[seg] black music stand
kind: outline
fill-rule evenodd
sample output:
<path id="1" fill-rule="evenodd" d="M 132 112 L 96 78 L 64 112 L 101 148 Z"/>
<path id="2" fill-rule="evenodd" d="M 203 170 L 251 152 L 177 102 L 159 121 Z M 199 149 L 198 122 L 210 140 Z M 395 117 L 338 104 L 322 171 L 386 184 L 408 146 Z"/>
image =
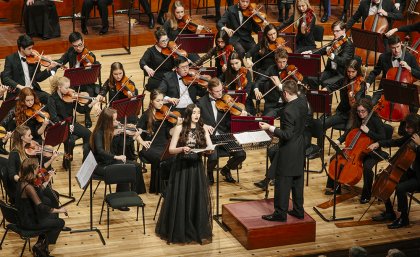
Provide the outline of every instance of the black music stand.
<path id="1" fill-rule="evenodd" d="M 45 133 L 45 145 L 50 145 L 54 147 L 60 144 L 65 142 L 68 138 L 69 134 L 69 124 L 71 124 L 71 117 L 69 117 L 60 122 L 58 122 L 54 125 L 48 128 Z M 70 200 L 61 206 L 65 206 L 75 201 L 75 199 L 72 195 L 71 184 L 71 176 L 72 174 L 71 165 L 69 166 L 68 175 L 68 195 L 59 194 L 60 197 L 64 197 L 68 199 Z M 64 158 L 68 158 L 65 155 Z"/>
<path id="2" fill-rule="evenodd" d="M 0 120 L 2 120 L 8 115 L 9 111 L 15 107 L 16 105 L 16 97 L 15 97 L 8 99 L 4 101 L 3 102 L 0 108 Z"/>
<path id="3" fill-rule="evenodd" d="M 201 74 L 202 75 L 208 75 L 212 77 L 212 78 L 217 76 L 217 68 L 215 67 L 202 67 L 200 68 Z"/>
<path id="4" fill-rule="evenodd" d="M 335 153 L 334 157 L 336 160 L 335 165 L 333 193 L 333 213 L 331 219 L 327 219 L 314 205 L 313 209 L 323 220 L 327 222 L 336 221 L 349 220 L 353 220 L 353 217 L 337 218 L 336 215 L 336 205 L 337 191 L 339 184 L 337 183 L 339 176 L 340 178 L 341 168 L 339 172 L 338 165 L 338 155 L 342 155 L 345 159 L 346 158 L 341 148 L 329 137 L 325 135 L 325 138 L 327 138 L 336 153 Z"/>
<path id="5" fill-rule="evenodd" d="M 288 64 L 291 65 L 295 65 L 298 69 L 299 73 L 300 73 L 305 77 L 315 77 L 319 78 L 321 73 L 321 55 L 317 54 L 297 54 L 289 53 L 288 56 Z"/>
<path id="6" fill-rule="evenodd" d="M 175 41 L 177 45 L 182 45 L 182 49 L 189 53 L 207 53 L 212 47 L 213 49 L 215 35 L 211 33 L 205 33 L 201 34 L 179 34 L 177 37 L 176 41 Z"/>
<path id="7" fill-rule="evenodd" d="M 247 96 L 247 94 L 245 90 L 224 90 L 224 92 L 232 97 L 232 98 L 237 99 L 237 101 L 243 104 L 245 104 Z"/>
<path id="8" fill-rule="evenodd" d="M 99 76 L 101 68 L 101 64 L 93 64 L 90 66 L 82 67 L 78 68 L 74 68 L 66 69 L 64 73 L 64 77 L 66 77 L 71 80 L 70 81 L 70 86 L 73 87 L 85 85 L 94 84 L 97 80 Z"/>
<path id="9" fill-rule="evenodd" d="M 374 51 L 374 57 L 376 63 L 377 57 L 377 53 L 381 53 L 385 52 L 384 37 L 386 37 L 382 34 L 356 28 L 353 27 L 351 32 L 353 44 L 357 48 L 365 49 L 369 51 Z M 365 65 L 368 65 L 368 55 L 366 55 Z"/>
<path id="10" fill-rule="evenodd" d="M 110 54 L 105 54 L 101 55 L 102 57 L 111 56 L 130 55 L 131 55 L 131 17 L 133 6 L 134 0 L 130 0 L 130 5 L 128 9 L 126 10 L 118 10 L 114 12 L 123 14 L 127 13 L 128 19 L 128 46 L 123 46 L 126 52 Z"/>
<path id="11" fill-rule="evenodd" d="M 383 78 L 382 78 L 380 82 L 380 86 L 383 90 L 385 99 L 391 102 L 409 105 L 416 107 L 420 107 L 419 94 L 420 90 L 418 85 L 400 82 Z"/>
<path id="12" fill-rule="evenodd" d="M 220 214 L 219 209 L 220 202 L 219 197 L 220 193 L 219 170 L 220 172 L 219 160 L 219 156 L 218 149 L 219 145 L 216 145 L 214 150 L 216 155 L 217 161 L 216 172 L 217 170 L 216 179 L 216 213 L 217 214 L 213 215 L 213 218 L 220 227 L 225 231 L 229 231 L 228 227 L 225 225 L 221 219 L 222 218 L 222 214 Z M 206 173 L 208 172 L 206 169 Z"/>

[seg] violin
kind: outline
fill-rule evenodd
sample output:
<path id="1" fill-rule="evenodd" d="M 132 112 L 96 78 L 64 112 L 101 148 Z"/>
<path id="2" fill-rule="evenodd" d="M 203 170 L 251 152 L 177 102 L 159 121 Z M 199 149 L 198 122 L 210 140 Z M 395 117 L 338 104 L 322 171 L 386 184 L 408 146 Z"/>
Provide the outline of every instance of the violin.
<path id="1" fill-rule="evenodd" d="M 33 49 L 32 50 L 32 54 L 28 56 L 26 56 L 26 62 L 29 64 L 35 64 L 39 62 L 41 66 L 45 67 L 49 67 L 53 61 L 49 56 L 47 56 L 39 54 L 39 52 Z M 67 67 L 62 64 L 58 63 L 57 62 L 57 66 L 67 69 Z"/>
<path id="2" fill-rule="evenodd" d="M 179 56 L 182 56 L 187 57 L 188 55 L 188 53 L 184 50 L 180 49 L 177 44 L 173 41 L 169 41 L 167 46 L 166 48 L 162 48 L 161 53 L 167 56 L 173 55 L 175 59 L 176 58 Z"/>
<path id="3" fill-rule="evenodd" d="M 287 65 L 287 67 L 280 72 L 279 75 L 280 80 L 286 80 L 293 79 L 297 82 L 302 82 L 303 80 L 303 76 L 300 72 L 299 74 L 297 67 L 294 65 Z"/>
<path id="4" fill-rule="evenodd" d="M 54 153 L 55 151 L 53 147 L 49 145 L 46 145 L 43 147 L 37 142 L 33 140 L 30 141 L 32 142 L 25 144 L 24 150 L 25 148 L 25 153 L 29 156 L 34 156 L 38 155 L 42 153 L 44 157 L 51 157 Z M 59 152 L 56 153 L 60 155 L 61 155 L 65 153 Z"/>
<path id="5" fill-rule="evenodd" d="M 193 22 L 190 16 L 188 15 L 184 15 L 182 18 L 182 19 L 177 20 L 178 26 L 180 28 L 185 29 L 185 28 L 192 32 L 196 32 L 199 25 Z M 212 30 L 207 27 L 202 25 L 204 30 L 207 32 L 212 33 Z"/>
<path id="6" fill-rule="evenodd" d="M 252 17 L 255 23 L 262 27 L 264 23 L 269 24 L 269 23 L 266 19 L 266 15 L 264 12 L 260 12 L 259 9 L 261 8 L 258 8 L 256 3 L 250 3 L 246 9 L 244 10 L 242 10 L 242 15 L 245 17 Z"/>
<path id="7" fill-rule="evenodd" d="M 225 94 L 222 96 L 222 98 L 216 100 L 216 108 L 220 111 L 221 111 L 225 112 L 230 111 L 231 114 L 236 116 L 240 116 L 241 114 L 245 109 L 245 105 L 241 103 L 235 102 L 231 95 Z"/>
<path id="8" fill-rule="evenodd" d="M 328 56 L 331 55 L 331 54 L 336 52 L 341 49 L 341 46 L 348 41 L 348 38 L 344 36 L 344 37 L 340 38 L 342 39 L 335 40 L 335 41 L 331 46 L 329 50 L 328 48 L 327 54 Z"/>
<path id="9" fill-rule="evenodd" d="M 85 47 L 82 52 L 77 54 L 77 60 L 80 64 L 84 66 L 88 66 L 94 64 L 95 60 L 95 59 L 92 55 L 90 51 Z"/>
<path id="10" fill-rule="evenodd" d="M 69 89 L 69 91 L 65 94 L 62 95 L 62 100 L 67 103 L 71 103 L 74 101 L 78 101 L 79 104 L 83 105 L 87 104 L 91 101 L 95 101 L 97 99 L 94 97 L 90 97 L 88 93 L 86 92 L 82 92 L 76 93 L 73 89 Z M 101 102 L 105 102 L 103 101 L 101 100 Z"/>
<path id="11" fill-rule="evenodd" d="M 155 120 L 162 121 L 166 118 L 170 123 L 175 124 L 178 122 L 178 118 L 182 117 L 181 116 L 181 114 L 177 111 L 170 111 L 168 106 L 164 105 L 163 105 L 160 110 L 156 110 L 154 114 L 154 116 Z"/>
<path id="12" fill-rule="evenodd" d="M 305 16 L 303 21 L 300 21 L 300 25 L 302 25 L 304 23 L 306 24 L 306 28 L 305 33 L 304 33 L 301 31 L 302 34 L 306 34 L 310 32 L 310 26 L 309 26 L 314 18 L 315 17 L 314 12 L 312 9 L 308 9 L 304 14 Z"/>
<path id="13" fill-rule="evenodd" d="M 248 71 L 249 70 L 245 67 L 241 67 L 238 71 L 237 76 L 239 76 L 239 78 L 237 80 L 236 86 L 236 90 L 244 90 L 246 87 L 248 83 L 247 75 Z"/>
<path id="14" fill-rule="evenodd" d="M 293 52 L 291 48 L 287 46 L 286 45 L 286 40 L 282 37 L 277 37 L 277 39 L 273 42 L 269 42 L 268 47 L 269 50 L 274 51 L 278 49 L 279 48 L 284 48 L 288 53 L 292 53 Z"/>
<path id="15" fill-rule="evenodd" d="M 25 111 L 25 115 L 29 118 L 33 117 L 40 123 L 42 123 L 46 120 L 44 119 L 48 119 L 50 124 L 53 125 L 55 125 L 55 123 L 50 120 L 50 116 L 49 113 L 42 111 L 41 108 L 42 108 L 40 104 L 35 104 L 31 107 L 26 109 Z"/>
<path id="16" fill-rule="evenodd" d="M 39 168 L 35 178 L 34 181 L 34 185 L 37 187 L 39 187 L 44 183 L 50 180 L 51 174 L 47 169 L 43 168 Z"/>
<path id="17" fill-rule="evenodd" d="M 347 87 L 347 91 L 350 105 L 353 106 L 356 102 L 356 93 L 360 91 L 361 89 L 362 84 L 364 81 L 364 80 L 363 76 L 357 76 L 359 77 L 355 78 L 353 82 Z"/>
<path id="18" fill-rule="evenodd" d="M 197 84 L 203 88 L 207 89 L 208 84 L 211 79 L 211 76 L 209 75 L 200 75 L 198 71 L 193 70 L 189 70 L 188 74 L 182 78 L 183 81 L 185 85 L 196 84 Z"/>
<path id="19" fill-rule="evenodd" d="M 229 44 L 224 47 L 224 49 L 218 50 L 217 55 L 221 57 L 219 58 L 220 62 L 220 66 L 223 67 L 224 65 L 228 65 L 227 59 L 228 61 L 230 54 L 234 51 L 234 47 L 233 46 Z"/>
<path id="20" fill-rule="evenodd" d="M 130 97 L 134 96 L 135 92 L 135 87 L 134 85 L 127 76 L 125 76 L 120 80 L 122 81 L 118 81 L 114 84 L 116 84 L 116 88 L 118 91 L 122 91 L 125 96 Z"/>

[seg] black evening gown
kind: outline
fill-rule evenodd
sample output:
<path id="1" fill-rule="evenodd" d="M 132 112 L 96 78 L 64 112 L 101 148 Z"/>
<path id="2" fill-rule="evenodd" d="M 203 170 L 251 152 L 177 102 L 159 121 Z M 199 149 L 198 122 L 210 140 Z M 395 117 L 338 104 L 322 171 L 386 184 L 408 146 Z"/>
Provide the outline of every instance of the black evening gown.
<path id="1" fill-rule="evenodd" d="M 25 5 L 24 12 L 24 21 L 26 32 L 26 34 L 32 37 L 40 37 L 44 39 L 48 39 L 58 37 L 60 37 L 61 32 L 60 29 L 59 20 L 55 4 L 49 1 L 35 1 L 34 5 L 29 6 Z"/>
<path id="2" fill-rule="evenodd" d="M 200 243 L 204 241 L 211 241 L 212 237 L 212 228 L 211 203 L 210 194 L 207 177 L 205 173 L 201 156 L 191 152 L 191 154 L 178 154 L 170 172 L 170 177 L 165 198 L 156 227 L 155 232 L 163 239 L 171 243 L 188 243 L 194 241 Z M 190 141 L 187 145 L 192 148 L 195 148 L 195 134 L 194 131 L 190 133 Z"/>

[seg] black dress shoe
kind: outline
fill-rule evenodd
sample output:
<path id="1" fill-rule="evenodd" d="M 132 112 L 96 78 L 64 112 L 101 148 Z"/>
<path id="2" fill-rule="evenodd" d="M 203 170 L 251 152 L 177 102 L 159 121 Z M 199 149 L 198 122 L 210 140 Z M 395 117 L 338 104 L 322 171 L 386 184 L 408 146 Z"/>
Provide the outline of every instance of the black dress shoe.
<path id="1" fill-rule="evenodd" d="M 283 16 L 279 16 L 278 18 L 278 22 L 283 22 L 284 20 Z"/>
<path id="2" fill-rule="evenodd" d="M 283 222 L 287 221 L 287 217 L 283 217 L 279 215 L 271 214 L 267 215 L 262 215 L 262 219 L 269 221 L 278 221 Z"/>
<path id="3" fill-rule="evenodd" d="M 62 166 L 65 170 L 69 170 L 70 166 L 71 165 L 70 160 L 69 160 L 65 158 L 63 158 Z"/>
<path id="4" fill-rule="evenodd" d="M 157 23 L 161 25 L 163 25 L 165 23 L 164 14 L 163 13 L 159 13 L 157 19 Z"/>
<path id="5" fill-rule="evenodd" d="M 372 220 L 375 221 L 394 221 L 396 218 L 396 216 L 394 212 L 390 213 L 388 212 L 382 212 L 382 213 L 376 216 L 372 217 Z"/>
<path id="6" fill-rule="evenodd" d="M 221 175 L 225 176 L 225 179 L 224 180 L 229 183 L 235 183 L 236 181 L 232 176 L 230 170 L 224 167 L 223 169 L 222 167 L 221 174 Z"/>
<path id="7" fill-rule="evenodd" d="M 149 13 L 151 14 L 148 14 L 149 17 L 149 21 L 148 25 L 149 29 L 153 29 L 155 25 L 154 17 L 153 14 Z"/>
<path id="8" fill-rule="evenodd" d="M 88 30 L 86 26 L 87 25 L 81 25 L 81 29 L 83 34 L 86 35 L 88 35 Z"/>
<path id="9" fill-rule="evenodd" d="M 365 204 L 370 202 L 370 198 L 362 198 L 359 200 L 360 204 Z"/>
<path id="10" fill-rule="evenodd" d="M 390 229 L 396 229 L 408 226 L 409 225 L 409 221 L 410 220 L 406 219 L 399 218 L 397 219 L 392 223 L 387 226 Z"/>
<path id="11" fill-rule="evenodd" d="M 86 115 L 85 118 L 85 127 L 87 128 L 91 128 L 92 126 L 92 122 L 90 116 L 91 115 Z"/>
<path id="12" fill-rule="evenodd" d="M 304 215 L 299 214 L 296 210 L 289 210 L 287 213 L 292 216 L 297 218 L 298 219 L 302 220 L 303 218 L 304 220 Z"/>
<path id="13" fill-rule="evenodd" d="M 107 33 L 108 32 L 108 28 L 110 27 L 106 26 L 104 27 L 102 27 L 99 33 L 99 35 L 103 35 Z"/>
<path id="14" fill-rule="evenodd" d="M 214 184 L 214 179 L 213 172 L 208 172 L 208 176 L 209 184 L 212 185 Z"/>
<path id="15" fill-rule="evenodd" d="M 69 227 L 66 226 L 62 228 L 62 231 L 69 231 L 73 230 Z"/>
<path id="16" fill-rule="evenodd" d="M 324 23 L 328 21 L 328 13 L 324 13 L 324 14 L 321 19 L 321 22 Z"/>
<path id="17" fill-rule="evenodd" d="M 345 11 L 344 10 L 340 18 L 340 20 L 342 20 L 344 22 L 348 21 L 347 20 L 347 12 Z"/>
<path id="18" fill-rule="evenodd" d="M 0 144 L 0 154 L 4 155 L 8 155 L 10 153 L 5 149 L 3 144 Z"/>
<path id="19" fill-rule="evenodd" d="M 264 189 L 267 187 L 269 181 L 268 179 L 264 179 L 258 182 L 255 182 L 254 185 L 259 188 Z"/>
<path id="20" fill-rule="evenodd" d="M 119 208 L 118 209 L 118 210 L 123 211 L 127 211 L 131 210 L 127 207 L 121 207 Z"/>

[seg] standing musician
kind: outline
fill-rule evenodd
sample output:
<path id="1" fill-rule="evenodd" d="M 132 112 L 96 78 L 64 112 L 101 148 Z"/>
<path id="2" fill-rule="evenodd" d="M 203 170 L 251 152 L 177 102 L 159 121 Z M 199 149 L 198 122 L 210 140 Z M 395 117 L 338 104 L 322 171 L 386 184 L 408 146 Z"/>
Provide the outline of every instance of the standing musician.
<path id="1" fill-rule="evenodd" d="M 230 123 L 231 117 L 230 113 L 226 113 L 216 108 L 216 101 L 222 98 L 223 94 L 223 86 L 219 79 L 213 77 L 208 84 L 208 94 L 202 97 L 198 101 L 201 111 L 201 117 L 204 123 L 209 126 L 208 131 L 210 135 L 215 135 L 227 133 L 230 133 Z M 219 147 L 216 153 L 211 154 L 208 158 L 207 167 L 208 176 L 210 184 L 214 183 L 213 171 L 217 165 L 218 161 L 218 157 L 229 156 L 230 157 L 227 163 L 221 170 L 221 174 L 225 177 L 225 182 L 234 183 L 236 182 L 232 176 L 230 170 L 235 169 L 246 159 L 246 152 L 242 150 L 231 153 L 227 153 L 223 147 Z M 246 115 L 246 112 L 243 111 L 241 115 Z"/>
<path id="2" fill-rule="evenodd" d="M 98 163 L 99 169 L 95 169 L 96 173 L 101 176 L 105 176 L 105 170 L 102 168 L 113 164 L 120 164 L 125 163 L 134 164 L 136 168 L 136 183 L 132 185 L 132 191 L 137 191 L 137 194 L 142 194 L 146 192 L 142 173 L 140 165 L 132 161 L 128 161 L 126 155 L 117 155 L 118 150 L 116 147 L 115 136 L 124 133 L 124 129 L 114 128 L 118 125 L 117 116 L 117 110 L 110 108 L 105 108 L 101 113 L 92 134 L 90 135 L 89 144 L 92 151 Z M 117 191 L 121 192 L 124 191 L 129 191 L 129 184 L 117 184 Z M 140 136 L 140 132 L 136 131 L 128 131 L 127 129 L 126 134 L 132 136 L 135 141 Z M 128 211 L 129 207 L 123 207 L 119 209 L 123 211 Z"/>
<path id="3" fill-rule="evenodd" d="M 162 109 L 164 96 L 162 93 L 157 90 L 153 90 L 150 94 L 149 108 L 144 112 L 138 121 L 137 127 L 147 132 L 140 135 L 137 139 L 138 141 L 143 147 L 139 154 L 141 156 L 151 163 L 151 172 L 149 193 L 160 193 L 162 189 L 160 188 L 161 176 L 163 167 L 162 164 L 161 159 L 170 137 L 170 132 L 173 125 L 167 119 L 159 121 L 157 113 Z M 177 119 L 176 124 L 180 125 L 181 119 Z M 167 113 L 162 113 L 164 117 Z"/>
<path id="4" fill-rule="evenodd" d="M 83 36 L 78 32 L 72 32 L 69 36 L 69 41 L 72 45 L 61 57 L 57 62 L 58 62 L 64 65 L 69 63 L 70 68 L 75 68 L 91 66 L 93 64 L 100 64 L 96 60 L 96 56 L 90 51 L 85 47 Z M 89 93 L 89 96 L 93 97 L 95 94 L 95 89 L 96 85 L 84 85 L 80 87 L 80 91 Z M 85 113 L 85 125 L 88 129 L 92 126 L 92 122 L 90 117 L 90 113 L 91 109 L 87 109 Z"/>
<path id="5" fill-rule="evenodd" d="M 297 0 L 293 15 L 281 25 L 277 29 L 280 31 L 288 26 L 293 23 L 296 30 L 297 31 L 296 36 L 296 43 L 295 52 L 299 53 L 310 50 L 315 49 L 316 45 L 314 37 L 314 29 L 316 22 L 316 16 L 308 0 Z M 297 22 L 294 20 L 301 18 L 304 14 L 305 16 Z"/>
<path id="6" fill-rule="evenodd" d="M 221 18 L 217 23 L 218 30 L 222 30 L 226 32 L 230 38 L 230 42 L 229 43 L 233 45 L 235 50 L 243 57 L 246 52 L 253 48 L 256 44 L 252 36 L 252 32 L 257 33 L 260 29 L 259 25 L 254 22 L 251 17 L 245 24 L 244 22 L 248 19 L 242 13 L 250 7 L 250 0 L 239 0 L 238 4 L 230 6 L 226 11 Z M 263 25 L 267 25 L 265 22 Z"/>
<path id="7" fill-rule="evenodd" d="M 51 83 L 51 91 L 52 93 L 48 103 L 48 110 L 50 113 L 50 117 L 53 122 L 58 122 L 71 117 L 74 119 L 70 127 L 70 132 L 71 134 L 65 143 L 65 151 L 72 159 L 75 142 L 78 138 L 83 138 L 83 160 L 86 158 L 89 152 L 89 138 L 91 133 L 90 130 L 78 123 L 75 118 L 76 113 L 74 109 L 81 113 L 85 112 L 88 107 L 86 106 L 81 106 L 78 102 L 74 102 L 77 98 L 76 94 L 70 87 L 70 80 L 65 77 L 55 77 Z M 70 163 L 66 158 L 63 158 L 63 167 L 68 170 Z"/>
<path id="8" fill-rule="evenodd" d="M 229 36 L 223 31 L 217 31 L 215 38 L 215 46 L 211 49 L 204 55 L 198 60 L 193 64 L 196 66 L 201 66 L 203 63 L 212 58 L 215 57 L 215 65 L 217 69 L 217 77 L 219 77 L 227 70 L 228 66 L 228 61 L 230 54 L 234 51 L 234 47 L 229 44 Z"/>
<path id="9" fill-rule="evenodd" d="M 111 5 L 113 0 L 84 0 L 83 2 L 81 14 L 82 15 L 81 26 L 82 33 L 86 35 L 88 34 L 87 24 L 90 14 L 90 13 L 96 3 L 97 7 L 98 6 L 100 17 L 101 17 L 102 27 L 98 35 L 102 35 L 107 33 L 109 28 L 108 15 L 108 5 Z"/>
<path id="10" fill-rule="evenodd" d="M 29 60 L 32 60 L 35 54 L 33 51 L 34 42 L 28 35 L 20 35 L 17 41 L 18 51 L 6 57 L 4 70 L 2 74 L 2 83 L 12 89 L 14 93 L 8 94 L 8 98 L 15 96 L 19 91 L 25 87 L 33 88 L 42 103 L 46 104 L 48 101 L 49 94 L 41 89 L 40 85 L 37 83 L 43 81 L 52 75 L 52 70 L 57 64 L 56 62 L 52 61 L 50 66 L 42 71 L 35 61 L 35 63 L 29 63 Z"/>
<path id="11" fill-rule="evenodd" d="M 352 129 L 358 128 L 370 138 L 371 140 L 376 141 L 384 140 L 386 137 L 385 127 L 381 119 L 377 116 L 376 112 L 374 112 L 366 125 L 363 124 L 373 110 L 373 106 L 371 100 L 367 98 L 362 98 L 352 107 L 351 114 L 351 129 L 348 130 L 338 139 L 337 144 L 341 144 L 345 141 L 347 141 L 347 136 Z M 373 173 L 372 169 L 381 159 L 373 153 L 367 153 L 363 159 L 363 180 L 364 182 L 360 202 L 362 204 L 368 203 L 371 198 L 373 178 Z M 334 178 L 328 177 L 325 194 L 329 195 L 333 194 Z M 339 187 L 336 192 L 341 194 L 341 188 Z"/>
<path id="12" fill-rule="evenodd" d="M 319 51 L 320 54 L 327 54 L 328 60 L 324 70 L 321 75 L 319 79 L 316 77 L 308 77 L 307 80 L 308 83 L 311 88 L 318 88 L 319 84 L 321 84 L 322 88 L 326 87 L 327 89 L 332 87 L 336 83 L 340 80 L 345 77 L 345 71 L 346 65 L 354 56 L 355 49 L 353 44 L 349 38 L 347 38 L 345 28 L 345 23 L 342 21 L 335 21 L 331 26 L 334 36 L 334 43 L 331 47 L 326 49 L 324 48 L 317 50 L 313 51 L 311 50 L 302 52 L 302 54 L 311 54 Z"/>
<path id="13" fill-rule="evenodd" d="M 353 27 L 353 25 L 357 22 L 362 18 L 362 29 L 364 29 L 365 21 L 368 16 L 378 14 L 387 18 L 389 24 L 388 29 L 392 29 L 392 20 L 400 20 L 404 18 L 402 13 L 395 7 L 392 0 L 362 0 L 359 5 L 358 9 L 356 11 L 346 24 L 346 31 Z M 380 4 L 382 4 L 382 8 L 380 10 Z"/>
<path id="14" fill-rule="evenodd" d="M 396 28 L 394 28 L 385 33 L 386 36 L 389 37 L 393 35 L 394 33 L 399 32 L 404 32 L 408 33 L 411 32 L 420 31 L 420 22 L 417 22 L 410 25 L 403 26 Z"/>
<path id="15" fill-rule="evenodd" d="M 251 115 L 255 115 L 256 111 L 253 103 L 252 98 L 254 98 L 254 83 L 252 82 L 252 78 L 251 73 L 248 69 L 244 67 L 242 60 L 237 52 L 233 51 L 229 57 L 228 62 L 228 67 L 226 71 L 222 74 L 220 78 L 221 82 L 225 84 L 230 86 L 224 88 L 227 90 L 245 90 L 247 95 L 246 101 L 245 103 L 246 109 Z"/>
<path id="16" fill-rule="evenodd" d="M 387 227 L 390 229 L 395 229 L 407 226 L 409 225 L 407 195 L 408 192 L 412 192 L 420 189 L 420 138 L 418 134 L 420 127 L 420 116 L 417 114 L 409 114 L 405 119 L 405 124 L 406 136 L 396 139 L 383 140 L 375 143 L 369 146 L 369 149 L 374 150 L 380 147 L 409 147 L 404 144 L 409 141 L 414 142 L 416 156 L 414 161 L 408 170 L 404 172 L 397 185 L 395 191 L 396 197 L 397 195 L 398 209 L 401 214 L 397 220 L 390 198 L 385 203 L 386 210 L 379 215 L 372 217 L 373 220 L 378 221 L 384 221 L 389 220 L 394 222 Z"/>
<path id="17" fill-rule="evenodd" d="M 145 76 L 149 76 L 147 83 L 144 87 L 150 92 L 158 88 L 162 78 L 166 72 L 172 71 L 174 65 L 172 56 L 168 58 L 167 56 L 162 53 L 162 49 L 167 48 L 169 40 L 166 31 L 162 28 L 158 28 L 154 34 L 157 43 L 153 46 L 149 47 L 141 58 L 139 62 L 140 67 L 144 72 Z"/>
<path id="18" fill-rule="evenodd" d="M 176 110 L 180 111 L 182 113 L 189 104 L 196 102 L 197 97 L 200 93 L 201 89 L 196 85 L 192 85 L 186 84 L 183 80 L 183 78 L 187 77 L 189 73 L 189 62 L 184 56 L 180 56 L 174 60 L 175 71 L 167 72 L 164 76 L 162 80 L 158 89 L 161 92 L 165 95 L 164 99 L 165 103 L 168 103 L 174 105 Z"/>
<path id="19" fill-rule="evenodd" d="M 24 21 L 26 34 L 31 37 L 40 37 L 44 40 L 57 37 L 60 37 L 61 32 L 60 28 L 59 19 L 54 1 L 48 1 L 26 0 L 26 4 L 24 7 L 23 17 Z"/>
<path id="20" fill-rule="evenodd" d="M 275 180 L 274 213 L 262 216 L 262 220 L 287 222 L 287 214 L 291 215 L 299 219 L 304 219 L 304 213 L 303 204 L 304 170 L 305 148 L 304 132 L 305 128 L 305 119 L 308 107 L 307 102 L 302 98 L 298 97 L 298 87 L 296 81 L 286 81 L 283 86 L 283 93 L 284 97 L 287 102 L 281 116 L 281 127 L 277 128 L 261 121 L 260 126 L 263 130 L 268 130 L 280 139 L 277 152 L 271 165 L 270 169 L 275 169 Z M 292 189 L 293 210 L 288 210 L 289 202 L 289 196 Z"/>

